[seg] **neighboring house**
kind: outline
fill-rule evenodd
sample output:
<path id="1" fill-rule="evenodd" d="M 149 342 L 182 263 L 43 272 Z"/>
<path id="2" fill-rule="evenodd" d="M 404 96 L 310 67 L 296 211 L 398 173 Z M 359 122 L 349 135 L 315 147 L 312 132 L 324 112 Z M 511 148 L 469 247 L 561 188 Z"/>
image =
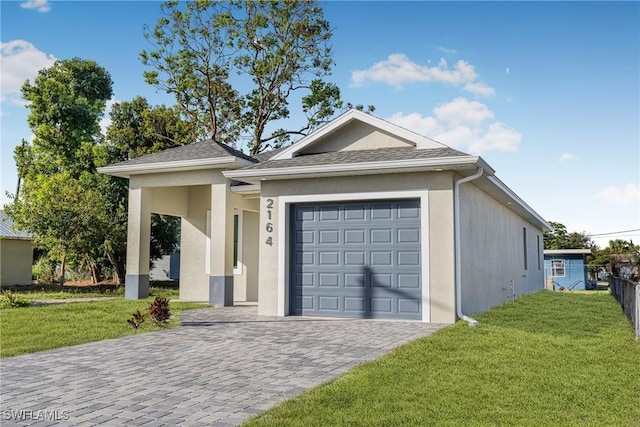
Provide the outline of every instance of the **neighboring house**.
<path id="1" fill-rule="evenodd" d="M 544 250 L 545 277 L 546 277 L 547 288 L 551 290 L 578 290 L 593 289 L 593 284 L 588 279 L 586 256 L 591 254 L 591 249 L 560 249 L 558 250 Z"/>
<path id="2" fill-rule="evenodd" d="M 32 283 L 33 248 L 31 235 L 27 233 L 16 231 L 10 218 L 2 211 L 0 211 L 0 285 L 4 286 L 21 285 L 27 285 Z"/>
<path id="3" fill-rule="evenodd" d="M 542 233 L 551 226 L 495 176 L 494 170 L 480 157 L 469 155 L 357 110 L 350 110 L 292 145 L 253 157 L 210 140 L 175 148 L 101 168 L 100 172 L 130 179 L 126 286 L 125 297 L 134 299 L 148 296 L 150 213 L 182 216 L 180 299 L 206 301 L 215 305 L 232 305 L 234 301 L 256 301 L 259 315 L 309 315 L 413 319 L 429 322 L 452 323 L 464 313 L 483 312 L 516 296 L 544 288 L 542 260 Z"/>
<path id="4" fill-rule="evenodd" d="M 177 250 L 169 255 L 165 255 L 153 262 L 153 266 L 150 270 L 149 276 L 150 280 L 159 281 L 179 280 L 180 274 L 180 251 Z"/>

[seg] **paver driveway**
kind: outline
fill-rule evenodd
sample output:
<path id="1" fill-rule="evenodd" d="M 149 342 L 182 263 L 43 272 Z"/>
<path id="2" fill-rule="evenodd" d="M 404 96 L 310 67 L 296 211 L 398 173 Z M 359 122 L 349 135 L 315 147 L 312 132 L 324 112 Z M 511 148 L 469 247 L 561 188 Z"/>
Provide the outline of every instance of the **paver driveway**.
<path id="1" fill-rule="evenodd" d="M 256 316 L 256 307 L 203 308 L 182 313 L 182 326 L 176 329 L 127 337 L 4 359 L 0 363 L 2 425 L 118 425 L 175 426 L 236 425 L 282 401 L 341 374 L 359 363 L 376 358 L 397 346 L 435 331 L 444 325 L 404 321 L 379 321 L 355 319 L 327 319 L 303 317 L 272 317 Z"/>

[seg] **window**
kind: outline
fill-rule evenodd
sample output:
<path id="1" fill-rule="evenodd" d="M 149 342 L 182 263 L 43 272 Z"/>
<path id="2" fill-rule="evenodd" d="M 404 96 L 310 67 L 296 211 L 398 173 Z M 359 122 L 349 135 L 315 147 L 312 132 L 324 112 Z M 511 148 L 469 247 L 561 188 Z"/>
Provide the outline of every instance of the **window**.
<path id="1" fill-rule="evenodd" d="M 541 256 L 540 239 L 540 235 L 536 235 L 537 239 L 537 258 L 538 270 L 541 270 Z"/>
<path id="2" fill-rule="evenodd" d="M 242 243 L 243 235 L 242 231 L 243 215 L 241 210 L 236 210 L 233 217 L 233 274 L 243 274 L 242 253 Z"/>
<path id="3" fill-rule="evenodd" d="M 528 268 L 527 260 L 528 256 L 527 251 L 527 236 L 526 229 L 527 228 L 523 227 L 523 245 L 524 265 L 524 270 L 527 270 Z"/>
<path id="4" fill-rule="evenodd" d="M 233 265 L 234 269 L 236 269 L 238 265 L 238 246 L 239 224 L 239 216 L 238 214 L 234 214 L 234 233 L 233 260 Z"/>
<path id="5" fill-rule="evenodd" d="M 565 277 L 565 260 L 553 260 L 551 261 L 552 271 L 552 275 L 555 276 L 561 277 Z"/>

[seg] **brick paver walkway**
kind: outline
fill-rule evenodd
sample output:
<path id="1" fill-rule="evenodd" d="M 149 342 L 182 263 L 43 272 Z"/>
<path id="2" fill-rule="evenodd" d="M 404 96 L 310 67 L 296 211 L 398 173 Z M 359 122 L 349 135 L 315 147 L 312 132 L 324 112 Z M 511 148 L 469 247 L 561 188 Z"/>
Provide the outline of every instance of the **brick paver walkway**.
<path id="1" fill-rule="evenodd" d="M 181 313 L 182 326 L 178 328 L 3 359 L 0 363 L 0 420 L 3 427 L 13 425 L 68 425 L 187 426 L 236 425 L 284 400 L 341 374 L 361 362 L 379 357 L 395 347 L 438 330 L 443 325 L 404 321 L 385 321 L 291 317 L 284 318 L 256 316 L 256 307 L 231 307 L 194 310 Z"/>

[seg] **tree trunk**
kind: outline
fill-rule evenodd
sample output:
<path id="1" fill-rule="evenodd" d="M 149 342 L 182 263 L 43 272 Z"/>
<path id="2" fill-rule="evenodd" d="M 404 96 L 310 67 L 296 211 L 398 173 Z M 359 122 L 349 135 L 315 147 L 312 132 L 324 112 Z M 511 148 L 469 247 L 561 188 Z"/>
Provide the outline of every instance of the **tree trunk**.
<path id="1" fill-rule="evenodd" d="M 100 268 L 91 258 L 87 256 L 87 264 L 89 268 L 91 275 L 92 280 L 92 284 L 97 284 L 101 282 L 102 280 L 102 276 Z"/>
<path id="2" fill-rule="evenodd" d="M 124 266 L 119 263 L 116 258 L 114 253 L 108 250 L 107 255 L 109 260 L 113 268 L 113 284 L 122 284 L 124 277 Z"/>
<path id="3" fill-rule="evenodd" d="M 61 262 L 61 266 L 60 285 L 61 287 L 64 286 L 65 277 L 66 263 L 66 253 L 64 253 Z"/>

